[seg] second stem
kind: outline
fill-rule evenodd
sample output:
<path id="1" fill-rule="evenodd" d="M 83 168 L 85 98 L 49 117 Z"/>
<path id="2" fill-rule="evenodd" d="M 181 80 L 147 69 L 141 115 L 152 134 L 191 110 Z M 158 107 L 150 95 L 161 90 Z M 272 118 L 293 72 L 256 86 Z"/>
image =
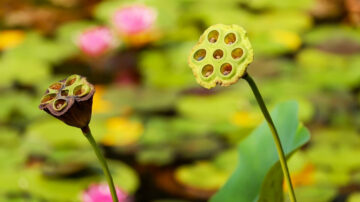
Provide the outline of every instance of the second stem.
<path id="1" fill-rule="evenodd" d="M 287 186 L 288 186 L 290 199 L 292 202 L 296 202 L 296 199 L 289 172 L 288 165 L 287 167 L 286 159 L 281 143 L 279 136 L 272 119 L 269 113 L 262 97 L 254 81 L 250 76 L 251 75 L 247 74 L 242 78 L 247 81 L 252 90 L 259 105 L 264 116 L 271 131 L 276 147 L 279 157 L 280 162 L 284 176 Z"/>

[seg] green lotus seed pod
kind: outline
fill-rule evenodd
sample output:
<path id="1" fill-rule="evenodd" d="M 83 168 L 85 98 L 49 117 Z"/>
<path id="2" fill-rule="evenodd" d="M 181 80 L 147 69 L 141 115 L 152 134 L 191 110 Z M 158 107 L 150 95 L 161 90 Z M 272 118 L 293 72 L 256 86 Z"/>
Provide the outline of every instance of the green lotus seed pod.
<path id="1" fill-rule="evenodd" d="M 241 27 L 237 25 L 226 25 L 218 24 L 210 27 L 203 33 L 198 42 L 191 51 L 189 58 L 189 65 L 192 69 L 198 83 L 202 86 L 209 89 L 216 86 L 216 84 L 223 86 L 228 86 L 236 82 L 240 78 L 245 75 L 247 66 L 253 61 L 253 50 L 245 30 Z"/>

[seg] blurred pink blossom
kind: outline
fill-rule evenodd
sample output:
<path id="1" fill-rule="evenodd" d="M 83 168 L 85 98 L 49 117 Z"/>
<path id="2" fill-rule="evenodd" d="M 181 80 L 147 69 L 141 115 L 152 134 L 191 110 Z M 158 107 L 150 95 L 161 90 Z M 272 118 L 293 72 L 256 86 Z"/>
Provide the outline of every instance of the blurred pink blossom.
<path id="1" fill-rule="evenodd" d="M 155 10 L 151 8 L 144 5 L 139 4 L 136 4 L 132 5 L 126 6 L 116 11 L 113 17 L 114 24 L 117 30 L 123 33 L 123 34 L 130 35 L 138 34 L 148 30 L 153 26 L 157 17 L 157 14 Z"/>
<path id="2" fill-rule="evenodd" d="M 110 49 L 111 45 L 112 47 L 113 39 L 111 33 L 109 29 L 105 27 L 95 27 L 84 31 L 85 32 L 81 33 L 78 39 L 78 45 L 83 52 L 87 55 L 95 57 L 99 56 L 103 54 Z"/>
<path id="3" fill-rule="evenodd" d="M 112 199 L 110 190 L 107 184 L 92 184 L 94 185 L 90 185 L 88 189 L 82 194 L 82 201 L 85 202 L 112 202 Z M 125 192 L 121 191 L 118 187 L 116 187 L 116 191 L 119 201 L 120 202 L 128 202 L 128 196 Z"/>

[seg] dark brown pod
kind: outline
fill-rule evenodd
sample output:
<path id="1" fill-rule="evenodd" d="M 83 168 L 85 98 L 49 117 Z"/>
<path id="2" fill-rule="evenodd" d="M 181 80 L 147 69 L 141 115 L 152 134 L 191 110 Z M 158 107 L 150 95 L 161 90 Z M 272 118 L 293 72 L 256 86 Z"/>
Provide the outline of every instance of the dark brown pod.
<path id="1" fill-rule="evenodd" d="M 89 123 L 91 119 L 92 109 L 92 105 L 93 97 L 95 90 L 93 85 L 86 81 L 86 78 L 78 75 L 72 75 L 66 79 L 55 83 L 50 86 L 45 93 L 43 97 L 39 106 L 40 109 L 45 111 L 54 117 L 58 119 L 71 126 L 82 128 L 86 127 Z M 52 86 L 56 86 L 56 88 L 51 88 Z"/>

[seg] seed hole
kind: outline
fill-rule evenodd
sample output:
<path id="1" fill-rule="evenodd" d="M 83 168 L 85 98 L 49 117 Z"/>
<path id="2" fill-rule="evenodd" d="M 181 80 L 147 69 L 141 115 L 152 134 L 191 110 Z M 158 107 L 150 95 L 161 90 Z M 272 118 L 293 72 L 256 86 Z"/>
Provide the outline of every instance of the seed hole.
<path id="1" fill-rule="evenodd" d="M 228 63 L 224 63 L 221 67 L 220 70 L 223 75 L 225 75 L 225 76 L 230 74 L 232 70 L 232 65 Z"/>
<path id="2" fill-rule="evenodd" d="M 226 44 L 230 45 L 234 43 L 235 43 L 236 39 L 236 35 L 234 33 L 230 33 L 226 35 L 224 40 Z"/>
<path id="3" fill-rule="evenodd" d="M 61 96 L 68 96 L 69 92 L 69 90 L 62 90 L 61 92 Z"/>
<path id="4" fill-rule="evenodd" d="M 67 104 L 66 100 L 62 99 L 57 99 L 59 100 L 56 100 L 54 104 L 55 110 L 59 110 L 63 109 L 66 105 Z"/>
<path id="5" fill-rule="evenodd" d="M 202 69 L 202 74 L 204 77 L 208 77 L 213 73 L 214 69 L 212 65 L 209 64 L 205 65 Z"/>
<path id="6" fill-rule="evenodd" d="M 194 59 L 198 61 L 200 61 L 204 59 L 206 55 L 206 50 L 204 49 L 200 49 L 196 51 L 194 55 Z"/>
<path id="7" fill-rule="evenodd" d="M 243 53 L 243 50 L 241 48 L 237 48 L 232 51 L 232 55 L 233 59 L 237 59 L 242 57 Z"/>
<path id="8" fill-rule="evenodd" d="M 49 88 L 55 90 L 60 90 L 62 86 L 62 83 L 58 82 L 57 82 L 53 84 L 51 84 Z"/>
<path id="9" fill-rule="evenodd" d="M 74 88 L 74 92 L 73 90 L 75 96 L 79 96 L 80 97 L 85 95 L 86 94 L 86 90 L 85 85 L 81 84 Z"/>
<path id="10" fill-rule="evenodd" d="M 48 94 L 44 96 L 43 97 L 41 100 L 41 104 L 47 103 L 53 100 L 56 96 L 56 94 L 54 93 L 52 94 Z"/>
<path id="11" fill-rule="evenodd" d="M 65 86 L 66 84 L 66 86 L 70 86 L 75 83 L 75 82 L 77 79 L 77 75 L 72 75 L 74 76 L 70 76 L 66 82 Z"/>
<path id="12" fill-rule="evenodd" d="M 223 51 L 219 49 L 218 49 L 214 51 L 213 56 L 215 59 L 219 59 L 223 57 Z"/>
<path id="13" fill-rule="evenodd" d="M 219 35 L 219 32 L 215 30 L 211 31 L 208 35 L 208 41 L 211 43 L 216 43 L 218 39 Z"/>

